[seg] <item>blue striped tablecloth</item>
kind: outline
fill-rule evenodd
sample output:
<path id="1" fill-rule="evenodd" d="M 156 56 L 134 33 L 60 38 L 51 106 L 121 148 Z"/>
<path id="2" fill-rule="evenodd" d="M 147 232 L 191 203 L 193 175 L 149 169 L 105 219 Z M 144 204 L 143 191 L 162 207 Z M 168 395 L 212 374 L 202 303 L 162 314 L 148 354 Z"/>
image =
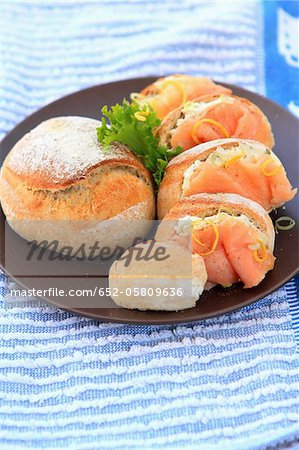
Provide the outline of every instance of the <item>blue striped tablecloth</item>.
<path id="1" fill-rule="evenodd" d="M 299 320 L 298 292 L 295 279 L 270 296 L 245 309 L 222 317 L 184 326 L 133 326 L 117 324 L 102 324 L 48 307 L 6 308 L 3 298 L 9 281 L 0 275 L 0 449 L 106 449 L 175 448 L 220 450 L 297 447 L 299 436 L 299 368 L 296 342 Z M 292 55 L 294 40 L 287 47 L 280 34 L 281 53 L 277 52 L 277 18 L 281 8 L 292 8 L 287 28 L 290 35 L 294 22 L 294 2 L 221 2 L 181 1 L 111 2 L 7 2 L 2 5 L 2 100 L 0 132 L 2 136 L 27 115 L 58 97 L 90 85 L 144 75 L 184 72 L 209 76 L 269 95 L 296 113 L 299 101 L 295 94 L 299 77 L 295 60 L 287 61 Z M 279 89 L 287 82 L 288 88 Z"/>

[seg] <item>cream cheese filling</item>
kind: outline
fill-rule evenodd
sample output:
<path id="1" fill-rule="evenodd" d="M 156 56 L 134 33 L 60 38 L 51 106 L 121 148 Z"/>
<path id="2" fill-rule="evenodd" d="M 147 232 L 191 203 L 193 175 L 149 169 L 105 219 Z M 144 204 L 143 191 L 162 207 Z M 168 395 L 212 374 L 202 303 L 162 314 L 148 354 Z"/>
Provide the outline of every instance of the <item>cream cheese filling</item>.
<path id="1" fill-rule="evenodd" d="M 217 226 L 222 223 L 229 222 L 233 219 L 235 221 L 244 224 L 252 229 L 258 233 L 258 237 L 265 242 L 266 246 L 268 241 L 266 234 L 261 231 L 245 214 L 241 214 L 237 216 L 228 213 L 226 212 L 220 211 L 216 214 L 203 218 L 199 218 L 195 216 L 186 215 L 182 218 L 179 218 L 176 227 L 175 227 L 177 235 L 183 237 L 191 237 L 192 231 L 201 230 L 209 226 L 210 226 L 211 222 Z"/>
<path id="2" fill-rule="evenodd" d="M 217 99 L 209 101 L 195 102 L 197 101 L 189 101 L 185 103 L 182 109 L 182 114 L 183 112 L 184 117 L 178 120 L 177 125 L 179 127 L 180 123 L 193 117 L 198 116 L 217 105 L 224 103 L 230 104 L 234 103 L 234 98 L 229 96 L 221 95 Z"/>

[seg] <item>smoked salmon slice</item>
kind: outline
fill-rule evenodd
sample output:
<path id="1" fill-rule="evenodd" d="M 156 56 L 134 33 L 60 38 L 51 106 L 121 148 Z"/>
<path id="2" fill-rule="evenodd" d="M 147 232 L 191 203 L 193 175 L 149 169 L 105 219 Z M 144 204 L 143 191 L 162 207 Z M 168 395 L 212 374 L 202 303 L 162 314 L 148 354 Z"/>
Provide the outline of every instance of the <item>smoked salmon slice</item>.
<path id="1" fill-rule="evenodd" d="M 260 205 L 253 201 L 236 194 L 205 194 L 192 195 L 179 200 L 162 221 L 157 230 L 156 239 L 168 239 L 176 241 L 192 250 L 192 253 L 201 256 L 204 260 L 209 284 L 219 284 L 224 287 L 228 287 L 235 283 L 242 282 L 245 288 L 250 288 L 258 285 L 264 278 L 267 272 L 274 268 L 275 258 L 273 254 L 275 232 L 271 220 L 266 212 Z"/>
<path id="2" fill-rule="evenodd" d="M 158 215 L 160 220 L 180 198 L 201 193 L 215 194 L 220 193 L 234 193 L 253 200 L 261 205 L 266 211 L 270 211 L 293 199 L 298 189 L 293 189 L 283 165 L 277 156 L 264 145 L 256 141 L 235 139 L 221 139 L 208 143 L 204 143 L 184 152 L 172 159 L 168 165 L 158 193 Z"/>
<path id="3" fill-rule="evenodd" d="M 213 94 L 230 94 L 231 90 L 215 83 L 208 78 L 179 74 L 161 78 L 145 88 L 138 94 L 133 94 L 133 98 L 142 104 L 146 103 L 150 104 L 160 119 L 162 119 L 173 110 L 179 107 L 187 101 L 192 100 L 198 97 Z"/>
<path id="4" fill-rule="evenodd" d="M 261 171 L 261 166 L 265 158 L 261 158 L 262 162 L 250 163 L 240 160 L 234 162 L 227 166 L 216 167 L 212 163 L 208 162 L 199 167 L 190 178 L 189 187 L 184 190 L 184 195 L 186 196 L 198 193 L 221 193 L 219 192 L 235 193 L 251 199 L 259 203 L 268 211 L 269 211 L 292 199 L 295 195 L 297 191 L 291 187 L 290 183 L 283 168 L 272 176 L 266 175 Z"/>
<path id="5" fill-rule="evenodd" d="M 215 226 L 219 235 L 215 249 L 211 250 L 216 239 L 214 230 L 211 224 L 212 221 L 207 220 L 205 229 L 193 231 L 193 252 L 198 254 L 204 258 L 209 282 L 220 284 L 226 287 L 239 281 L 243 281 L 245 289 L 258 285 L 264 277 L 267 271 L 273 269 L 275 259 L 272 253 L 263 247 L 263 241 L 258 230 L 245 223 L 240 220 L 232 218 L 222 213 L 216 220 Z M 220 217 L 222 222 L 218 222 Z"/>
<path id="6" fill-rule="evenodd" d="M 223 214 L 222 222 L 215 225 L 218 230 L 219 236 L 216 248 L 210 253 L 208 253 L 215 238 L 215 233 L 208 220 L 207 225 L 204 229 L 193 232 L 193 252 L 201 255 L 204 259 L 208 276 L 208 281 L 213 283 L 220 284 L 226 287 L 239 281 L 243 281 L 245 289 L 258 285 L 264 277 L 267 271 L 273 269 L 275 259 L 272 253 L 263 247 L 263 241 L 259 235 L 258 231 L 239 220 L 230 218 L 225 218 Z M 195 235 L 197 241 L 203 242 L 201 245 L 194 241 Z"/>
<path id="7" fill-rule="evenodd" d="M 274 140 L 271 129 L 271 126 L 267 118 L 261 110 L 247 99 L 231 95 L 222 94 L 218 95 L 206 96 L 185 103 L 185 104 L 165 117 L 157 131 L 157 135 L 161 143 L 169 148 L 182 147 L 184 151 L 202 143 L 222 138 L 235 138 L 256 140 L 262 143 L 272 150 L 274 144 Z"/>

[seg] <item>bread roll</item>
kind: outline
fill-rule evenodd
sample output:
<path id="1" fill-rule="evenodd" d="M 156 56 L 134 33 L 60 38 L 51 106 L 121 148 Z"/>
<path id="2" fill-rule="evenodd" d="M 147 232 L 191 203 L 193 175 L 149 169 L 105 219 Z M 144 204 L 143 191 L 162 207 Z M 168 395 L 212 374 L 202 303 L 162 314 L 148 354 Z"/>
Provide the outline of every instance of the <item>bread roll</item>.
<path id="1" fill-rule="evenodd" d="M 12 149 L 6 158 L 0 173 L 0 199 L 7 221 L 15 231 L 27 240 L 59 240 L 59 248 L 68 245 L 75 247 L 84 243 L 92 245 L 97 239 L 104 245 L 130 245 L 136 235 L 144 236 L 149 228 L 147 221 L 155 218 L 155 201 L 151 175 L 134 154 L 123 145 L 117 143 L 110 145 L 109 149 L 104 150 L 98 141 L 96 129 L 99 125 L 98 121 L 83 117 L 57 117 L 43 122 L 22 138 Z M 118 223 L 117 229 L 111 234 L 108 219 L 117 219 Z M 134 220 L 134 227 L 119 225 L 125 220 Z"/>
<path id="2" fill-rule="evenodd" d="M 156 235 L 157 240 L 166 241 L 173 240 L 189 248 L 194 254 L 198 254 L 203 257 L 207 270 L 209 283 L 220 284 L 227 287 L 242 280 L 245 288 L 256 286 L 264 279 L 266 273 L 273 269 L 275 260 L 273 254 L 275 233 L 272 222 L 268 214 L 260 205 L 253 201 L 235 194 L 195 194 L 178 201 L 165 217 L 159 226 Z"/>
<path id="3" fill-rule="evenodd" d="M 169 113 L 163 120 L 156 132 L 161 144 L 171 148 L 175 148 L 179 146 L 186 150 L 191 148 L 198 144 L 226 137 L 255 140 L 262 143 L 271 149 L 274 145 L 274 139 L 269 121 L 260 108 L 247 99 L 232 95 L 221 94 L 219 95 L 210 95 L 202 96 L 189 102 L 183 104 L 178 108 Z"/>
<path id="4" fill-rule="evenodd" d="M 204 143 L 184 152 L 172 159 L 168 165 L 158 193 L 158 216 L 161 220 L 181 197 L 199 193 L 235 193 L 251 199 L 259 203 L 268 211 L 278 207 L 295 196 L 297 190 L 292 188 L 282 164 L 278 157 L 264 145 L 256 141 L 232 138 L 233 139 L 221 139 Z"/>
<path id="5" fill-rule="evenodd" d="M 207 279 L 207 275 L 203 259 L 198 255 L 194 255 L 186 248 L 174 242 L 155 242 L 154 245 L 150 242 L 140 244 L 126 251 L 122 259 L 114 262 L 110 269 L 109 278 L 109 286 L 111 290 L 111 296 L 117 305 L 130 309 L 176 311 L 191 308 L 195 306 L 196 302 L 203 291 Z M 130 252 L 141 252 L 145 255 L 148 250 L 152 257 L 159 248 L 163 248 L 166 259 L 160 260 L 157 258 L 139 260 L 139 258 L 133 257 L 128 265 L 125 258 L 130 257 Z"/>

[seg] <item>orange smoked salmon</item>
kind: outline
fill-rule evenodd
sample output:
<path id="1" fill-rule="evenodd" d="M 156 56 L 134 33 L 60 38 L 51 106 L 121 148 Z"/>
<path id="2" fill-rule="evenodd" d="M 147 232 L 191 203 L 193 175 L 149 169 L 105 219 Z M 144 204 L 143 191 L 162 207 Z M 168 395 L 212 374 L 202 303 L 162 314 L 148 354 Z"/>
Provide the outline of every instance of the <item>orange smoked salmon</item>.
<path id="1" fill-rule="evenodd" d="M 246 222 L 243 222 L 239 219 L 235 219 L 223 213 L 223 214 L 210 221 L 207 218 L 205 228 L 193 232 L 193 253 L 197 253 L 203 257 L 205 262 L 209 282 L 222 285 L 226 287 L 239 281 L 243 281 L 245 289 L 255 286 L 261 282 L 267 272 L 273 268 L 275 259 L 271 251 L 263 249 L 260 239 L 260 234 L 258 230 L 250 227 Z M 213 220 L 218 231 L 219 236 L 216 248 L 212 252 L 211 250 L 215 237 L 215 232 L 211 224 Z"/>
<path id="2" fill-rule="evenodd" d="M 265 210 L 269 211 L 280 206 L 295 196 L 297 189 L 293 189 L 287 177 L 286 171 L 277 156 L 261 143 L 255 141 L 235 139 L 221 139 L 196 146 L 172 159 L 167 167 L 165 175 L 159 189 L 158 198 L 158 215 L 160 220 L 174 204 L 182 197 L 200 193 L 235 193 L 251 199 L 260 204 Z"/>
<path id="3" fill-rule="evenodd" d="M 202 97 L 187 103 L 166 116 L 161 125 L 157 130 L 157 134 L 162 144 L 170 148 L 174 148 L 179 145 L 185 150 L 189 149 L 201 143 L 217 139 L 231 137 L 256 140 L 262 143 L 271 149 L 274 145 L 274 139 L 271 130 L 271 126 L 267 118 L 259 108 L 248 100 L 240 97 L 220 94 Z"/>
<path id="4" fill-rule="evenodd" d="M 180 199 L 165 217 L 159 226 L 156 235 L 157 240 L 174 240 L 182 245 L 190 247 L 193 254 L 200 255 L 204 260 L 208 276 L 208 284 L 218 284 L 227 287 L 240 281 L 244 283 L 244 287 L 248 288 L 258 285 L 264 278 L 266 273 L 274 267 L 275 259 L 273 252 L 275 235 L 273 225 L 267 213 L 260 205 L 253 201 L 234 194 L 197 194 Z"/>
<path id="5" fill-rule="evenodd" d="M 169 113 L 183 104 L 188 101 L 204 95 L 219 94 L 230 94 L 231 90 L 220 85 L 215 84 L 211 79 L 186 75 L 182 75 L 178 74 L 159 79 L 145 88 L 138 94 L 131 94 L 141 104 L 146 103 L 150 104 L 157 114 L 160 119 L 162 119 Z"/>

